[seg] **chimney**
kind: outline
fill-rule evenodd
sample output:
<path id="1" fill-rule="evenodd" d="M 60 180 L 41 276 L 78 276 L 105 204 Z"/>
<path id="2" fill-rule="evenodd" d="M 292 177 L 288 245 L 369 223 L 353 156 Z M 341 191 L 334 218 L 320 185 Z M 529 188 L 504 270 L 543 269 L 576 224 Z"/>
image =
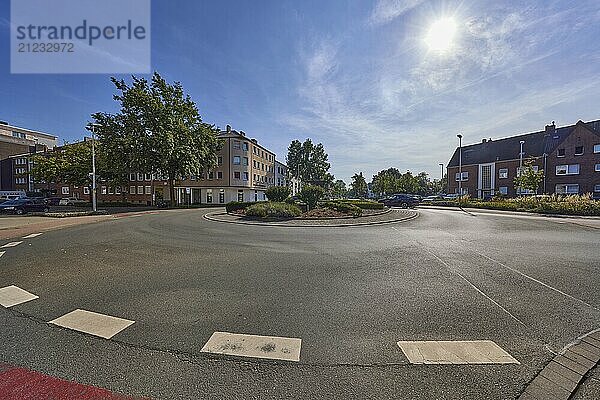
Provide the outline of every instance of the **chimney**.
<path id="1" fill-rule="evenodd" d="M 484 137 L 482 140 L 482 143 L 486 143 L 487 141 L 486 137 L 485 139 Z"/>
<path id="2" fill-rule="evenodd" d="M 548 134 L 554 134 L 556 129 L 554 120 L 551 125 L 546 125 L 545 128 L 545 133 Z"/>
<path id="3" fill-rule="evenodd" d="M 228 123 L 226 126 L 226 129 L 227 133 L 231 133 L 231 127 Z"/>
<path id="4" fill-rule="evenodd" d="M 243 136 L 245 136 L 245 132 L 241 130 L 238 132 Z"/>

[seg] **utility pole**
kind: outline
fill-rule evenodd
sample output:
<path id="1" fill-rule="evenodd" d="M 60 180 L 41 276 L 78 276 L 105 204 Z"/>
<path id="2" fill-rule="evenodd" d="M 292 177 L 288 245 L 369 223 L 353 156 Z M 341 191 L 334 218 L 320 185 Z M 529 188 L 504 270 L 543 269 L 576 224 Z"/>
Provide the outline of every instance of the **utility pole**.
<path id="1" fill-rule="evenodd" d="M 444 174 L 443 163 L 439 163 L 439 165 L 441 169 L 441 175 L 440 180 L 441 190 L 443 193 L 443 176 Z"/>
<path id="2" fill-rule="evenodd" d="M 458 188 L 459 193 L 459 197 L 462 196 L 462 135 L 460 134 L 456 134 L 459 139 L 459 184 Z"/>

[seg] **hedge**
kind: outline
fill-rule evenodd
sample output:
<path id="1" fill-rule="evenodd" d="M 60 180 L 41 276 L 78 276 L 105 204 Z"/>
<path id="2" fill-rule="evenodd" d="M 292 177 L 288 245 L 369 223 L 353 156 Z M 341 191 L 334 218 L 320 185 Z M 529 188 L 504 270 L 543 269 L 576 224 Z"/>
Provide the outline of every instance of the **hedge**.
<path id="1" fill-rule="evenodd" d="M 250 206 L 259 203 L 265 203 L 263 202 L 240 202 L 234 201 L 226 204 L 226 210 L 227 212 L 231 212 L 245 209 Z"/>
<path id="2" fill-rule="evenodd" d="M 352 204 L 341 202 L 333 201 L 323 202 L 322 207 L 327 208 L 334 210 L 345 213 L 350 214 L 355 217 L 358 217 L 362 215 L 362 208 Z"/>
<path id="3" fill-rule="evenodd" d="M 248 206 L 245 210 L 245 215 L 262 218 L 293 218 L 298 216 L 302 213 L 297 206 L 281 202 L 261 202 Z"/>
<path id="4" fill-rule="evenodd" d="M 375 210 L 384 209 L 384 205 L 381 203 L 365 200 L 357 200 L 342 199 L 338 200 L 333 200 L 333 202 L 344 204 L 348 204 L 356 206 L 362 209 L 371 209 Z"/>

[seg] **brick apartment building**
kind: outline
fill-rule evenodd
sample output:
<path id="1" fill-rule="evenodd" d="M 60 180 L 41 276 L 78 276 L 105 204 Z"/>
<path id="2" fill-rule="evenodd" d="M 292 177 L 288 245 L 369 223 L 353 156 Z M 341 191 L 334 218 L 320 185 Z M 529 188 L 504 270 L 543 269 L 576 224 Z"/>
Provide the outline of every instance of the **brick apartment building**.
<path id="1" fill-rule="evenodd" d="M 46 133 L 31 130 L 10 125 L 6 122 L 0 120 L 0 190 L 4 191 L 19 190 L 33 190 L 33 181 L 29 175 L 31 165 L 29 158 L 32 154 L 39 153 L 52 149 L 57 145 L 57 137 Z"/>
<path id="2" fill-rule="evenodd" d="M 256 139 L 248 138 L 244 132 L 234 130 L 228 125 L 225 131 L 220 132 L 219 137 L 225 143 L 218 154 L 218 164 L 212 171 L 200 171 L 196 174 L 183 177 L 175 181 L 175 203 L 180 204 L 223 204 L 233 201 L 253 201 L 266 199 L 265 191 L 268 187 L 278 184 L 287 184 L 287 168 L 284 164 L 277 162 L 275 154 L 260 144 Z M 165 177 L 143 172 L 132 172 L 126 185 L 111 184 L 100 176 L 97 177 L 97 197 L 99 202 L 124 202 L 144 204 L 151 204 L 154 200 L 169 199 L 168 182 Z M 50 191 L 52 196 L 63 197 L 72 197 L 91 202 L 91 191 L 89 186 L 77 186 L 66 184 L 47 184 L 34 181 L 29 173 L 32 163 L 30 156 L 36 153 L 31 151 L 23 154 L 12 155 L 2 160 L 3 170 L 10 171 L 12 177 L 7 180 L 6 190 L 35 191 Z M 61 151 L 62 147 L 55 147 L 50 151 Z M 279 169 L 274 168 L 276 163 Z"/>
<path id="3" fill-rule="evenodd" d="M 547 125 L 543 131 L 535 132 L 496 140 L 484 139 L 479 143 L 462 147 L 462 176 L 459 177 L 459 148 L 456 149 L 447 167 L 449 182 L 449 193 L 459 193 L 459 178 L 463 194 L 481 198 L 496 194 L 514 196 L 518 194 L 515 188 L 514 180 L 518 173 L 520 162 L 521 141 L 523 141 L 523 160 L 533 160 L 534 168 L 544 170 L 544 179 L 537 193 L 552 194 L 580 194 L 591 193 L 596 198 L 600 198 L 600 121 L 584 122 L 580 121 L 573 125 L 556 128 L 554 123 Z"/>

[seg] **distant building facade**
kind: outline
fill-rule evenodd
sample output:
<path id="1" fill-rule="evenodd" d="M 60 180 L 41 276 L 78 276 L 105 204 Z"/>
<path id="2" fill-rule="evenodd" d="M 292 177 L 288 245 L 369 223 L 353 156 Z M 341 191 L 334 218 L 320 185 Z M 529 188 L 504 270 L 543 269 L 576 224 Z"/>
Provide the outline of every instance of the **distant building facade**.
<path id="1" fill-rule="evenodd" d="M 499 194 L 511 197 L 518 195 L 514 182 L 519 172 L 521 144 L 523 140 L 523 163 L 528 160 L 533 160 L 533 169 L 544 170 L 544 179 L 537 192 L 541 194 L 580 194 L 591 193 L 595 198 L 600 198 L 600 121 L 585 122 L 579 121 L 575 125 L 556 127 L 554 123 L 547 125 L 543 131 L 535 132 L 496 140 L 484 139 L 479 143 L 462 147 L 461 156 L 462 161 L 461 176 L 459 176 L 459 148 L 456 149 L 447 167 L 449 182 L 449 193 L 459 193 L 459 180 L 462 193 L 479 198 Z"/>

